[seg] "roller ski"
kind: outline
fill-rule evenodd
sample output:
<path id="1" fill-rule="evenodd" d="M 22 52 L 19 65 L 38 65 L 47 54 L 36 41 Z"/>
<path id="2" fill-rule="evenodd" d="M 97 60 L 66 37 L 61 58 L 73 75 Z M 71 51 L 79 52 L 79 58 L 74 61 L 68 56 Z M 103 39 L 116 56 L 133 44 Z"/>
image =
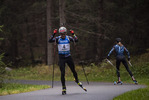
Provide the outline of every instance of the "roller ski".
<path id="1" fill-rule="evenodd" d="M 118 85 L 116 84 L 121 85 L 124 83 L 122 81 L 118 81 L 116 82 L 115 80 L 114 85 Z"/>
<path id="2" fill-rule="evenodd" d="M 77 82 L 74 78 L 74 80 L 83 90 L 87 92 L 87 89 L 83 87 L 82 83 L 81 82 Z"/>
<path id="3" fill-rule="evenodd" d="M 82 83 L 80 82 L 78 83 L 77 83 L 83 90 L 87 92 L 87 89 L 83 87 Z"/>

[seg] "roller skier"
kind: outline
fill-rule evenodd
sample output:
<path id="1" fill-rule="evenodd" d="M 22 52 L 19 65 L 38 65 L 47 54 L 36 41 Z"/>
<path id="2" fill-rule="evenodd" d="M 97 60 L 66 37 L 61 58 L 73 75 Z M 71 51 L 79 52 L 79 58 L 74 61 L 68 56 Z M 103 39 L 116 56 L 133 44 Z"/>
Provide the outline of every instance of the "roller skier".
<path id="1" fill-rule="evenodd" d="M 78 76 L 76 70 L 75 71 L 75 66 L 72 58 L 70 52 L 70 42 L 78 42 L 78 39 L 76 35 L 75 35 L 73 30 L 70 30 L 70 32 L 72 35 L 72 37 L 65 34 L 67 34 L 67 29 L 65 27 L 61 27 L 60 26 L 59 31 L 60 36 L 55 37 L 55 34 L 59 32 L 58 31 L 56 28 L 53 33 L 54 34 L 50 37 L 49 41 L 50 43 L 55 42 L 58 44 L 58 48 L 59 60 L 59 67 L 61 72 L 61 76 L 62 90 L 62 95 L 65 95 L 66 93 L 65 75 L 65 66 L 66 62 L 67 64 L 71 70 L 75 79 L 75 82 L 82 88 L 86 91 L 87 91 L 83 86 L 81 82 L 79 82 Z"/>
<path id="2" fill-rule="evenodd" d="M 112 49 L 110 51 L 107 57 L 108 61 L 110 57 L 110 55 L 114 50 L 116 53 L 116 69 L 118 80 L 116 83 L 118 84 L 122 84 L 122 82 L 120 78 L 120 72 L 119 71 L 120 67 L 120 63 L 122 62 L 130 76 L 131 76 L 132 79 L 135 84 L 139 84 L 138 83 L 135 79 L 132 73 L 129 68 L 125 57 L 123 53 L 124 53 L 125 50 L 128 56 L 128 61 L 130 61 L 130 54 L 128 50 L 126 48 L 121 42 L 121 38 L 116 38 L 116 45 L 114 45 Z M 115 85 L 115 82 L 114 83 Z"/>

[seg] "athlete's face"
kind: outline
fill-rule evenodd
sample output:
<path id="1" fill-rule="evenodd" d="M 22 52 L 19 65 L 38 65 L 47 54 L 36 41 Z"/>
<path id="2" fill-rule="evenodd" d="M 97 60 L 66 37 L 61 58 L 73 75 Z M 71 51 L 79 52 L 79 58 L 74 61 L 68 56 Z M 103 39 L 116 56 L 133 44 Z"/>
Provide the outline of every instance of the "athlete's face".
<path id="1" fill-rule="evenodd" d="M 65 39 L 66 33 L 66 32 L 62 33 L 61 34 L 62 39 Z"/>
<path id="2" fill-rule="evenodd" d="M 122 43 L 120 42 L 116 43 L 119 45 Z"/>

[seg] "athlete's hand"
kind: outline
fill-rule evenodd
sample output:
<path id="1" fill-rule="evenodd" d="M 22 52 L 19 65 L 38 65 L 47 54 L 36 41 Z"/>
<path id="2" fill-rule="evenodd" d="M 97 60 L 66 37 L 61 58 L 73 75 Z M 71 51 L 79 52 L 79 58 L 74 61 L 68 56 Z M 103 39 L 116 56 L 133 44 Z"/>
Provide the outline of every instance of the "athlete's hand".
<path id="1" fill-rule="evenodd" d="M 56 34 L 57 33 L 57 29 L 54 29 L 53 33 Z"/>
<path id="2" fill-rule="evenodd" d="M 108 61 L 110 58 L 108 55 L 107 57 Z"/>
<path id="3" fill-rule="evenodd" d="M 74 35 L 74 31 L 72 30 L 70 30 L 70 32 L 73 36 Z"/>
<path id="4" fill-rule="evenodd" d="M 130 58 L 128 58 L 128 61 L 130 61 Z"/>

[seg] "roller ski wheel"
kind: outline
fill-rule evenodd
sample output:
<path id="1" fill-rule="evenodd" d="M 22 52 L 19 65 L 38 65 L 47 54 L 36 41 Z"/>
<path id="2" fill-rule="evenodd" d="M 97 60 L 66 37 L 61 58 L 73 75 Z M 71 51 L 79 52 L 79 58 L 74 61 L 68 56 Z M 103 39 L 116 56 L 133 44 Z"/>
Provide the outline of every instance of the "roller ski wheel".
<path id="1" fill-rule="evenodd" d="M 66 95 L 66 89 L 63 89 L 62 91 L 62 95 Z"/>
<path id="2" fill-rule="evenodd" d="M 133 80 L 134 84 L 138 85 L 138 82 L 135 80 Z"/>
<path id="3" fill-rule="evenodd" d="M 87 92 L 87 89 L 83 87 L 82 83 L 80 82 L 78 83 L 77 83 L 83 90 Z"/>
<path id="4" fill-rule="evenodd" d="M 114 85 L 118 85 L 116 84 L 121 85 L 124 83 L 121 81 L 116 81 L 118 82 L 114 81 Z"/>

